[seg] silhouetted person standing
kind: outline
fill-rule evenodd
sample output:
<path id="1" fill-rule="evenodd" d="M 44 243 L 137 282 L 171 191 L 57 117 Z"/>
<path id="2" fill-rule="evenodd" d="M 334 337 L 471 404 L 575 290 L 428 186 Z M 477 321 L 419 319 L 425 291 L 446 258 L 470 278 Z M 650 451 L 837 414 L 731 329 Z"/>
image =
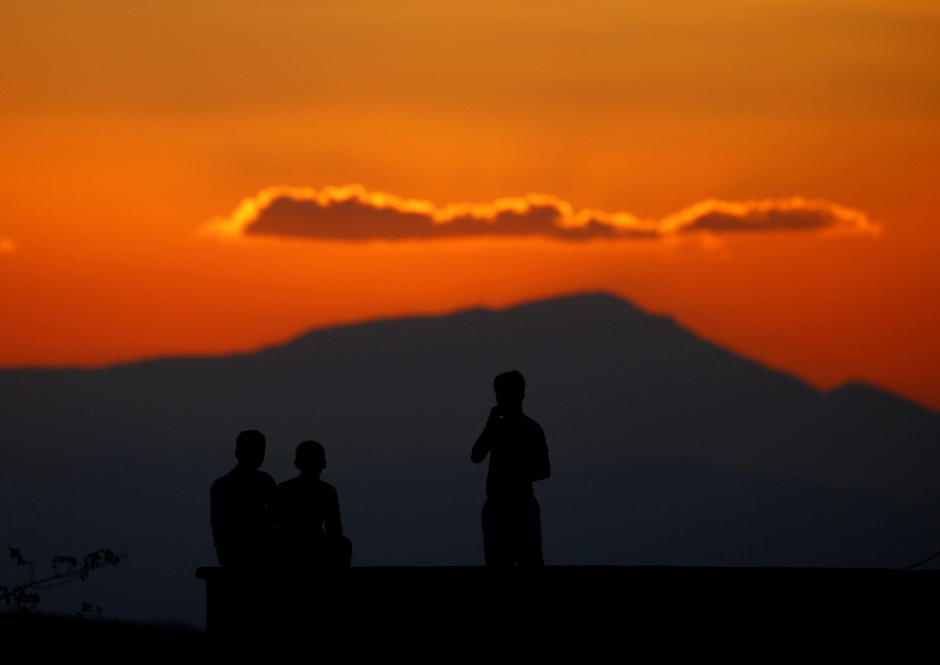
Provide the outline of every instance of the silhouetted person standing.
<path id="1" fill-rule="evenodd" d="M 494 381 L 497 405 L 491 409 L 485 428 L 473 446 L 471 458 L 474 463 L 481 463 L 489 453 L 490 459 L 486 487 L 487 499 L 482 512 L 486 566 L 543 566 L 540 518 L 540 508 L 534 496 L 532 482 L 549 478 L 550 470 L 547 446 L 542 428 L 522 412 L 522 402 L 525 396 L 525 380 L 517 370 L 498 375 Z"/>
<path id="2" fill-rule="evenodd" d="M 255 429 L 240 432 L 236 440 L 235 456 L 239 462 L 234 469 L 214 482 L 210 490 L 210 518 L 219 562 L 225 568 L 249 569 L 257 567 L 267 562 L 269 558 L 271 528 L 266 510 L 274 494 L 276 485 L 271 476 L 259 470 L 265 456 L 266 441 L 264 435 Z"/>
<path id="3" fill-rule="evenodd" d="M 343 534 L 338 497 L 336 489 L 319 478 L 326 465 L 325 449 L 316 441 L 309 440 L 297 445 L 294 466 L 300 470 L 299 476 L 278 485 L 270 509 L 281 564 L 288 568 L 300 570 L 319 567 L 349 567 L 351 559 L 351 542 Z"/>

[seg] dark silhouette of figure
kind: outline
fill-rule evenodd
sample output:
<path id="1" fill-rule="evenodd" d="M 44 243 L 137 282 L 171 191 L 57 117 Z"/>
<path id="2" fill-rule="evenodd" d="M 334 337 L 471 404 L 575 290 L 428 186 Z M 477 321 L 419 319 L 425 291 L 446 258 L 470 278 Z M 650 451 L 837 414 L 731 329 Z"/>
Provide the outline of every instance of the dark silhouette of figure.
<path id="1" fill-rule="evenodd" d="M 497 405 L 491 409 L 485 428 L 473 446 L 471 458 L 474 463 L 481 463 L 489 453 L 490 459 L 486 487 L 487 498 L 482 513 L 486 566 L 502 567 L 515 565 L 533 567 L 543 565 L 540 518 L 540 508 L 534 496 L 532 482 L 550 477 L 548 450 L 542 428 L 522 412 L 522 402 L 525 396 L 525 380 L 519 371 L 510 371 L 497 376 L 494 381 Z"/>
<path id="2" fill-rule="evenodd" d="M 349 567 L 351 559 L 352 547 L 350 540 L 343 535 L 338 496 L 334 487 L 319 478 L 326 465 L 325 449 L 317 441 L 307 440 L 297 446 L 294 464 L 300 471 L 300 476 L 278 484 L 270 510 L 281 565 L 289 569 L 302 570 L 312 567 Z"/>
<path id="3" fill-rule="evenodd" d="M 234 469 L 214 482 L 210 490 L 210 519 L 219 562 L 224 568 L 255 569 L 267 562 L 270 548 L 270 525 L 266 509 L 274 495 L 276 484 L 271 476 L 259 470 L 265 455 L 266 441 L 264 435 L 255 429 L 240 432 L 236 440 L 235 456 L 239 462 Z"/>

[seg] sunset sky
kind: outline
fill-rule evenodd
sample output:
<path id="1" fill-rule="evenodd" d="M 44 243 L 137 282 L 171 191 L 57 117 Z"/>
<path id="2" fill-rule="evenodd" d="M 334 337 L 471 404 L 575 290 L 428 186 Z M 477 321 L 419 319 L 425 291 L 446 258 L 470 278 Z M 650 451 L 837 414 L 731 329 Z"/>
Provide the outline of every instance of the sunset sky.
<path id="1" fill-rule="evenodd" d="M 3 1 L 0 16 L 0 366 L 98 366 L 159 356 L 247 351 L 287 340 L 314 327 L 411 314 L 439 314 L 479 305 L 495 307 L 575 292 L 607 290 L 649 311 L 668 314 L 703 337 L 825 389 L 860 378 L 940 410 L 940 5 L 934 0 L 744 0 L 577 2 L 245 1 Z"/>

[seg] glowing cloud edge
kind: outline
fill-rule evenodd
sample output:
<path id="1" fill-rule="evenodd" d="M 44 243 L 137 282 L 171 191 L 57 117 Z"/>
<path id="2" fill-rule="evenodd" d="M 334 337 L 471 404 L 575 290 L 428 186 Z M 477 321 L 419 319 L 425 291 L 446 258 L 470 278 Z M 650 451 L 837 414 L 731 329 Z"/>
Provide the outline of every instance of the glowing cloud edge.
<path id="1" fill-rule="evenodd" d="M 574 210 L 570 203 L 552 195 L 530 194 L 518 197 L 504 197 L 485 204 L 457 203 L 438 208 L 432 201 L 404 198 L 385 192 L 371 192 L 358 183 L 339 187 L 328 186 L 318 190 L 306 187 L 272 186 L 242 200 L 229 216 L 214 218 L 199 228 L 198 235 L 230 240 L 247 240 L 246 232 L 272 204 L 280 199 L 313 203 L 327 211 L 332 204 L 353 202 L 363 207 L 364 211 L 390 211 L 424 216 L 434 225 L 446 225 L 460 219 L 494 225 L 491 237 L 508 236 L 496 230 L 499 215 L 510 214 L 524 216 L 535 209 L 552 208 L 557 211 L 557 221 L 543 234 L 565 243 L 571 240 L 550 235 L 547 231 L 582 231 L 592 224 L 606 229 L 609 234 L 601 237 L 612 240 L 668 238 L 690 233 L 792 232 L 799 231 L 825 235 L 878 235 L 882 227 L 870 220 L 864 212 L 820 199 L 809 199 L 798 196 L 782 199 L 747 200 L 739 202 L 709 199 L 696 203 L 662 219 L 642 219 L 628 212 L 609 212 L 593 209 Z M 762 226 L 754 221 L 773 215 L 816 215 L 825 222 L 816 227 Z M 699 227 L 702 220 L 717 217 L 734 221 L 735 227 L 717 228 Z M 257 234 L 293 239 L 329 241 L 338 239 L 296 234 Z M 416 236 L 411 239 L 428 240 L 441 239 L 432 232 L 425 236 Z M 349 242 L 362 239 L 350 237 Z"/>

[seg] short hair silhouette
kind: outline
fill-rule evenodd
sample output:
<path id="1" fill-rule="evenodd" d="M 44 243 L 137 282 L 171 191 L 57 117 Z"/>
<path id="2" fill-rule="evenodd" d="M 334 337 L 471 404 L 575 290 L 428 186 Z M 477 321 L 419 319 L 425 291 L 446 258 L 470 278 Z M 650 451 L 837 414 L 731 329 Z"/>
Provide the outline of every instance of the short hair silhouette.
<path id="1" fill-rule="evenodd" d="M 295 452 L 295 461 L 302 463 L 309 461 L 315 462 L 320 461 L 325 461 L 326 457 L 324 448 L 321 444 L 313 440 L 307 440 L 298 445 Z"/>
<path id="2" fill-rule="evenodd" d="M 240 432 L 236 439 L 236 451 L 247 450 L 266 446 L 266 440 L 264 434 L 257 430 L 252 429 Z"/>
<path id="3" fill-rule="evenodd" d="M 240 432 L 236 439 L 235 456 L 241 466 L 248 468 L 259 468 L 263 462 L 265 456 L 266 442 L 265 436 L 259 431 L 251 429 Z"/>
<path id="4" fill-rule="evenodd" d="M 520 402 L 524 399 L 525 393 L 525 379 L 517 369 L 497 375 L 494 380 L 493 387 L 498 400 L 510 403 Z"/>

